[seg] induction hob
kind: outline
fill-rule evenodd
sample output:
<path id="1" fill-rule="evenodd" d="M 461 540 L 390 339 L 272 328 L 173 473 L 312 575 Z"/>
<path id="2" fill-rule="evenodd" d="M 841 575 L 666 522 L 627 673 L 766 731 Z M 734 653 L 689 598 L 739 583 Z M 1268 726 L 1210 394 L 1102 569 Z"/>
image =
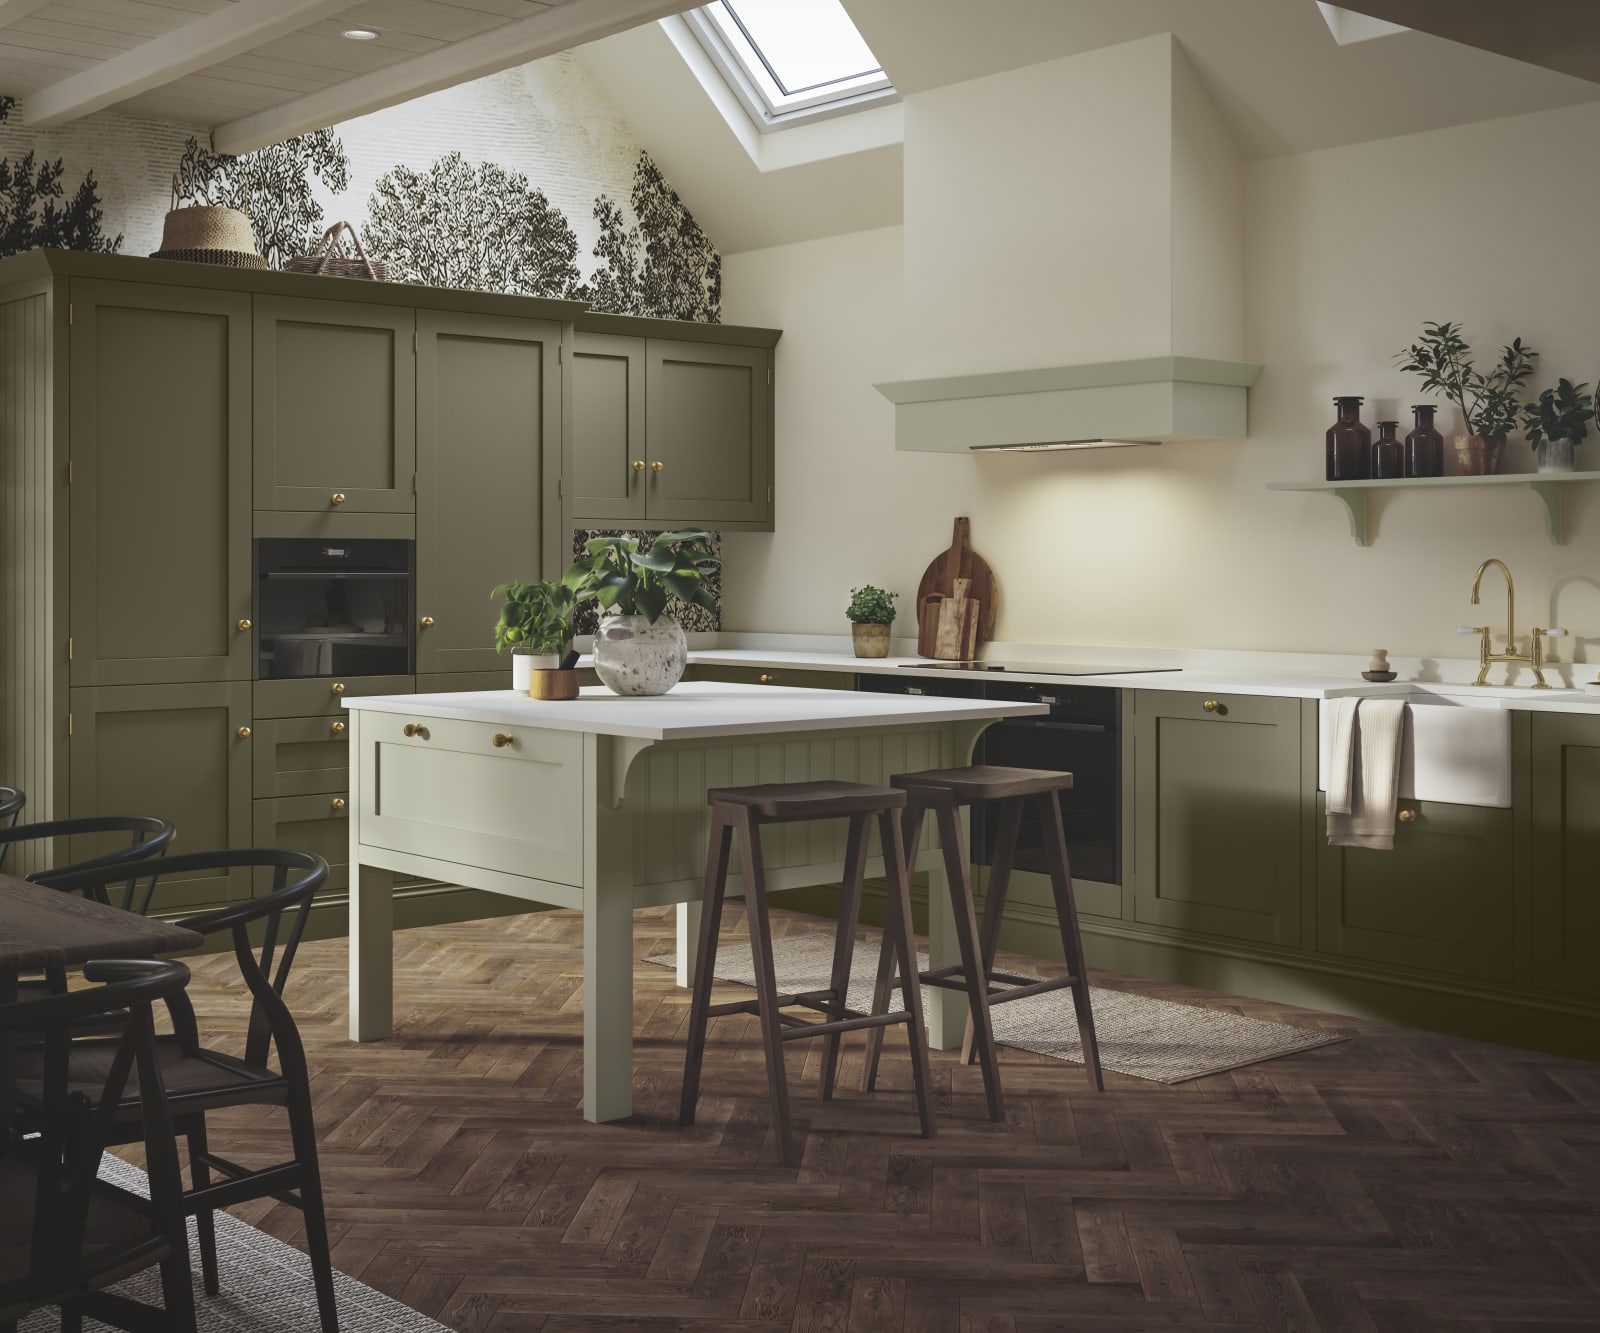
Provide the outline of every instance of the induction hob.
<path id="1" fill-rule="evenodd" d="M 905 669 L 918 670 L 944 670 L 981 673 L 1009 673 L 1075 677 L 1180 671 L 1179 667 L 1054 663 L 985 660 L 981 661 L 919 661 L 899 664 Z"/>

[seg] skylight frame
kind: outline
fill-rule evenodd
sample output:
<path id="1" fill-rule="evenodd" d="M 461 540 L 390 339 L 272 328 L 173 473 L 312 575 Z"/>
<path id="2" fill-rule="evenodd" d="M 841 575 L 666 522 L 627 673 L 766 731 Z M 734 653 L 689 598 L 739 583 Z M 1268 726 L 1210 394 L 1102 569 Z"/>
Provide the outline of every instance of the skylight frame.
<path id="1" fill-rule="evenodd" d="M 758 129 L 767 133 L 899 100 L 899 95 L 882 68 L 790 92 L 785 90 L 768 60 L 737 18 L 720 0 L 680 15 Z"/>

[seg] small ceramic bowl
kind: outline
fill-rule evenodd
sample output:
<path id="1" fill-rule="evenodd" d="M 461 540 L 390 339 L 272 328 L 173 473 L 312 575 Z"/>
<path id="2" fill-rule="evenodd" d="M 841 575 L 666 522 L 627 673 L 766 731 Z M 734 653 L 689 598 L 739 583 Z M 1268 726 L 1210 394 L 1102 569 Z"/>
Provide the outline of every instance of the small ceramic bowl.
<path id="1" fill-rule="evenodd" d="M 1387 682 L 1396 679 L 1397 672 L 1392 671 L 1363 671 L 1361 674 L 1364 679 L 1371 682 Z"/>

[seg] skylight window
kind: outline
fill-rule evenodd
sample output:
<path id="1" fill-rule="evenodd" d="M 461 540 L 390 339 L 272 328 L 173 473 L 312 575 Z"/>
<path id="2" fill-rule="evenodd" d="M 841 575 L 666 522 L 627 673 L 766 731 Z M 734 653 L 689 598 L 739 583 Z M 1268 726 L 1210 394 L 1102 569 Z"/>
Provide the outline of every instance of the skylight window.
<path id="1" fill-rule="evenodd" d="M 718 0 L 684 17 L 761 129 L 774 129 L 893 98 L 893 86 L 838 0 Z"/>

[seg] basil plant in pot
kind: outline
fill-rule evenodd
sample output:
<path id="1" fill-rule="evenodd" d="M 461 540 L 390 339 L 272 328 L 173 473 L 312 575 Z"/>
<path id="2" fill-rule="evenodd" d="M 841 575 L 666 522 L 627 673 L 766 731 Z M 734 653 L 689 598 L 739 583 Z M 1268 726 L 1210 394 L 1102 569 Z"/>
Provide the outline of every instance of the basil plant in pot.
<path id="1" fill-rule="evenodd" d="M 1459 468 L 1462 475 L 1489 475 L 1498 472 L 1506 438 L 1519 424 L 1521 390 L 1538 355 L 1518 338 L 1502 348 L 1500 358 L 1486 374 L 1473 365 L 1471 349 L 1457 323 L 1424 323 L 1422 337 L 1397 357 L 1401 370 L 1421 376 L 1425 390 L 1441 394 L 1459 410 L 1468 434 L 1454 437 Z"/>
<path id="2" fill-rule="evenodd" d="M 701 529 L 658 533 L 646 551 L 634 534 L 593 538 L 585 543 L 586 554 L 573 563 L 562 579 L 583 600 L 594 599 L 602 610 L 594 641 L 594 667 L 601 681 L 615 693 L 647 697 L 667 693 L 681 678 L 687 662 L 687 640 L 683 630 L 667 611 L 669 597 L 714 612 L 715 600 L 705 584 L 706 573 L 721 563 L 712 546 L 714 535 Z"/>
<path id="3" fill-rule="evenodd" d="M 1589 424 L 1596 420 L 1595 400 L 1587 391 L 1587 383 L 1574 384 L 1562 377 L 1554 389 L 1545 388 L 1536 400 L 1523 405 L 1523 423 L 1526 437 L 1536 451 L 1538 472 L 1573 472 L 1575 446 L 1587 437 Z"/>
<path id="4" fill-rule="evenodd" d="M 505 598 L 493 630 L 497 652 L 512 651 L 513 689 L 523 693 L 531 692 L 536 672 L 557 672 L 573 638 L 572 614 L 579 600 L 573 589 L 564 583 L 542 581 L 511 581 L 493 588 L 490 596 Z M 572 693 L 576 692 L 576 672 L 566 672 L 571 678 Z M 543 693 L 539 697 L 558 697 Z"/>
<path id="5" fill-rule="evenodd" d="M 869 584 L 851 591 L 851 599 L 845 614 L 852 623 L 852 637 L 855 656 L 859 658 L 887 658 L 890 642 L 890 627 L 896 615 L 894 601 L 898 594 Z"/>

